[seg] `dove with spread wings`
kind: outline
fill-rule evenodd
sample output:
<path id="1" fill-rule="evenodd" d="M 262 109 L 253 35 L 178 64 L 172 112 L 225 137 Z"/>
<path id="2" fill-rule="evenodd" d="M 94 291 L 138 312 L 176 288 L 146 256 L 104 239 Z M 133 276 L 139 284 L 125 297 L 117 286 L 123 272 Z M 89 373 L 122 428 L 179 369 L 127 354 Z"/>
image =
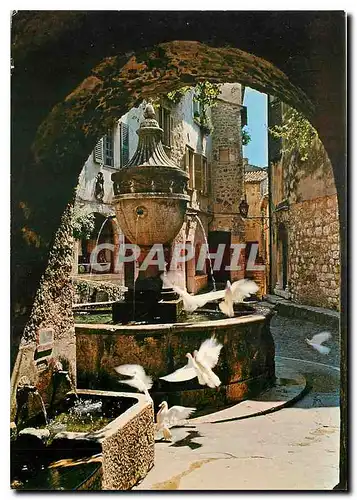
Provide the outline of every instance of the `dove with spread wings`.
<path id="1" fill-rule="evenodd" d="M 180 382 L 190 380 L 197 377 L 200 385 L 206 385 L 211 388 L 218 387 L 221 383 L 220 378 L 211 370 L 218 364 L 219 355 L 223 345 L 217 342 L 216 338 L 212 337 L 202 343 L 198 351 L 196 349 L 193 354 L 187 352 L 188 363 L 183 367 L 170 374 L 160 378 L 169 382 Z"/>
<path id="2" fill-rule="evenodd" d="M 329 354 L 330 350 L 330 348 L 321 344 L 327 341 L 331 338 L 331 333 L 326 331 L 325 332 L 321 332 L 313 336 L 312 339 L 305 339 L 307 343 L 321 354 Z"/>
<path id="3" fill-rule="evenodd" d="M 183 300 L 183 307 L 186 312 L 194 312 L 197 308 L 202 307 L 208 302 L 224 299 L 224 302 L 220 302 L 219 307 L 223 313 L 230 317 L 234 317 L 233 308 L 233 303 L 241 302 L 247 297 L 257 292 L 259 288 L 257 284 L 253 281 L 248 279 L 242 279 L 232 283 L 228 282 L 225 290 L 212 291 L 207 293 L 196 295 L 190 295 L 187 291 L 172 283 L 175 278 L 175 273 L 169 271 L 166 275 L 162 273 L 161 278 L 164 285 L 173 289 Z"/>
<path id="4" fill-rule="evenodd" d="M 128 376 L 133 378 L 123 380 L 125 379 L 119 381 L 120 383 L 128 385 L 135 388 L 140 392 L 144 393 L 149 401 L 153 401 L 148 391 L 152 388 L 153 382 L 152 378 L 146 374 L 144 369 L 141 365 L 133 364 L 124 364 L 114 368 L 116 372 L 122 375 Z"/>
<path id="5" fill-rule="evenodd" d="M 177 405 L 173 406 L 169 409 L 166 401 L 163 401 L 159 406 L 159 410 L 156 416 L 156 432 L 162 432 L 165 440 L 172 440 L 172 435 L 169 429 L 174 426 L 188 419 L 191 414 L 196 410 L 196 408 L 179 406 Z"/>

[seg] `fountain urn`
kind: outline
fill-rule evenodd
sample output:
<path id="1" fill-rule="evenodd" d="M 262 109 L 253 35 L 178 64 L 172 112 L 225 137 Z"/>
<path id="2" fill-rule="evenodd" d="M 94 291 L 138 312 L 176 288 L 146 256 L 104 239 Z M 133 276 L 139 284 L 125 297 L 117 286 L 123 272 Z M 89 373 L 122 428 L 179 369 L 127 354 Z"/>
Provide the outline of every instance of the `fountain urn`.
<path id="1" fill-rule="evenodd" d="M 144 119 L 141 123 L 138 132 L 139 140 L 137 149 L 130 161 L 120 170 L 112 175 L 114 194 L 113 202 L 116 212 L 117 220 L 124 234 L 130 242 L 147 248 L 155 244 L 169 245 L 175 238 L 183 224 L 187 205 L 189 198 L 186 189 L 189 175 L 174 163 L 166 154 L 161 141 L 163 132 L 156 119 L 153 106 L 149 103 L 144 110 Z"/>

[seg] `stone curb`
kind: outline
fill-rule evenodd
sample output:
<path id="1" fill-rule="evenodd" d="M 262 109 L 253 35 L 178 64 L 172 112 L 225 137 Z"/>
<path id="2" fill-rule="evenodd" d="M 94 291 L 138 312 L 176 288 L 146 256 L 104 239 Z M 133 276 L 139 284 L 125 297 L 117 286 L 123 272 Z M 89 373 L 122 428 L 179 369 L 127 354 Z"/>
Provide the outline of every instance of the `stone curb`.
<path id="1" fill-rule="evenodd" d="M 255 417 L 264 415 L 275 412 L 292 405 L 302 398 L 309 392 L 310 388 L 304 376 L 296 372 L 292 372 L 288 367 L 286 363 L 279 362 L 277 366 L 277 377 L 278 385 L 271 388 L 258 397 L 250 400 L 245 400 L 232 407 L 204 416 L 189 419 L 189 423 L 199 424 L 208 423 L 215 424 Z M 277 402 L 277 396 L 282 398 Z M 290 382 L 284 384 L 282 380 Z"/>
<path id="2" fill-rule="evenodd" d="M 305 305 L 297 304 L 285 299 L 272 295 L 267 295 L 262 298 L 269 303 L 274 304 L 276 312 L 282 316 L 301 319 L 318 323 L 322 325 L 336 329 L 339 329 L 340 316 L 339 312 L 329 309 Z"/>

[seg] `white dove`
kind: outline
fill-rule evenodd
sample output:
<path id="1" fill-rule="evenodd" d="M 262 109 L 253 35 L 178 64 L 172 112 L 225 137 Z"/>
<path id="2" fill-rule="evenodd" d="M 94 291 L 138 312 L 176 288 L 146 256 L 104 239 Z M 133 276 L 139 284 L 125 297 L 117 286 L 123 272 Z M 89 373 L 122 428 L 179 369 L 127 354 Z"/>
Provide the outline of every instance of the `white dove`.
<path id="1" fill-rule="evenodd" d="M 251 295 L 256 293 L 259 289 L 258 285 L 252 280 L 248 279 L 243 279 L 236 281 L 231 284 L 231 290 L 233 298 L 233 302 L 236 303 L 243 302 L 244 298 L 248 297 Z M 230 284 L 228 280 L 227 284 Z"/>
<path id="2" fill-rule="evenodd" d="M 173 406 L 169 409 L 166 401 L 164 401 L 159 405 L 160 409 L 156 416 L 156 431 L 158 432 L 162 431 L 165 440 L 172 440 L 172 435 L 169 429 L 171 427 L 178 424 L 178 423 L 187 419 L 196 409 L 192 407 Z"/>
<path id="3" fill-rule="evenodd" d="M 212 388 L 218 387 L 221 383 L 220 378 L 211 370 L 217 365 L 222 344 L 219 344 L 215 338 L 211 337 L 202 343 L 199 350 L 194 351 L 193 356 L 189 353 L 187 353 L 188 363 L 183 367 L 170 374 L 160 378 L 169 382 L 178 382 L 190 380 L 197 377 L 200 385 L 206 385 Z"/>
<path id="4" fill-rule="evenodd" d="M 209 292 L 204 294 L 196 295 L 191 295 L 185 290 L 173 284 L 170 279 L 173 275 L 169 272 L 166 276 L 162 273 L 161 278 L 165 286 L 171 287 L 183 300 L 183 304 L 184 310 L 190 312 L 194 312 L 197 308 L 202 307 L 208 302 L 223 298 L 225 291 L 223 290 Z"/>
<path id="5" fill-rule="evenodd" d="M 144 369 L 141 365 L 133 364 L 124 364 L 114 368 L 119 374 L 129 376 L 133 378 L 126 380 L 120 380 L 120 383 L 126 384 L 135 388 L 140 392 L 143 392 L 146 396 L 148 400 L 153 401 L 148 391 L 152 387 L 153 383 L 152 378 L 146 374 Z"/>
<path id="6" fill-rule="evenodd" d="M 233 299 L 232 286 L 229 280 L 227 282 L 225 290 L 224 300 L 219 303 L 219 307 L 222 312 L 229 317 L 234 317 L 234 310 L 233 306 L 234 302 Z"/>
<path id="7" fill-rule="evenodd" d="M 326 346 L 320 345 L 323 343 L 327 341 L 331 338 L 331 333 L 326 331 L 314 335 L 311 340 L 306 338 L 306 342 L 321 354 L 329 354 L 330 350 L 330 348 Z"/>
<path id="8" fill-rule="evenodd" d="M 247 279 L 243 279 L 235 282 L 232 285 L 229 280 L 227 282 L 224 295 L 224 300 L 219 303 L 219 307 L 222 312 L 229 317 L 234 317 L 234 311 L 233 304 L 236 303 L 243 302 L 244 299 L 257 291 L 259 287 L 254 281 Z"/>

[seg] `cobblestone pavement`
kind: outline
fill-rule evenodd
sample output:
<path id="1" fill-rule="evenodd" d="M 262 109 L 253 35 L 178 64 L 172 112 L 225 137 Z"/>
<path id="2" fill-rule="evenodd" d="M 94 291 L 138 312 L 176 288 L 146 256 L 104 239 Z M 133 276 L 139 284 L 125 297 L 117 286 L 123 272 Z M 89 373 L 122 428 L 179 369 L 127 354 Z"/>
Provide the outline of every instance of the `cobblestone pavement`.
<path id="1" fill-rule="evenodd" d="M 275 341 L 275 351 L 277 356 L 281 356 L 294 358 L 323 363 L 335 366 L 339 366 L 340 359 L 339 355 L 340 343 L 338 330 L 314 323 L 309 321 L 290 318 L 277 315 L 272 318 L 270 327 Z M 332 333 L 332 338 L 324 344 L 332 349 L 328 355 L 323 355 L 315 350 L 305 342 L 305 338 L 310 338 L 317 333 L 328 331 Z"/>

